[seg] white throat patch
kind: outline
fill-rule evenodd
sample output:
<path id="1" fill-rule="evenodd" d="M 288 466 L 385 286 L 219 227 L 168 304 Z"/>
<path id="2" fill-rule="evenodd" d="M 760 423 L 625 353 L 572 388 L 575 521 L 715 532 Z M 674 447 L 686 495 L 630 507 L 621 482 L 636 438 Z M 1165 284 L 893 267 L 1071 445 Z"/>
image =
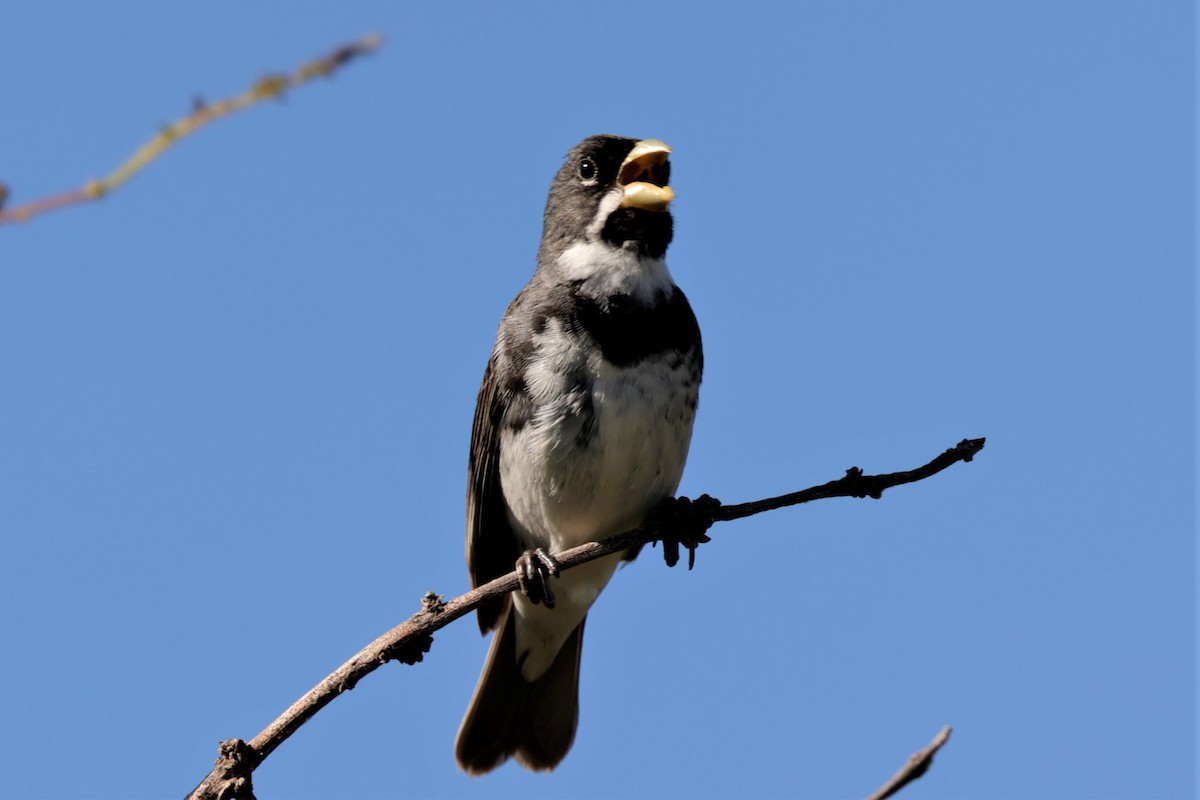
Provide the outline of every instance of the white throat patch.
<path id="1" fill-rule="evenodd" d="M 639 255 L 636 251 L 615 247 L 603 241 L 590 241 L 572 245 L 562 252 L 556 261 L 566 281 L 583 281 L 581 290 L 584 295 L 598 298 L 621 294 L 628 295 L 649 304 L 661 293 L 669 293 L 675 285 L 664 259 Z"/>

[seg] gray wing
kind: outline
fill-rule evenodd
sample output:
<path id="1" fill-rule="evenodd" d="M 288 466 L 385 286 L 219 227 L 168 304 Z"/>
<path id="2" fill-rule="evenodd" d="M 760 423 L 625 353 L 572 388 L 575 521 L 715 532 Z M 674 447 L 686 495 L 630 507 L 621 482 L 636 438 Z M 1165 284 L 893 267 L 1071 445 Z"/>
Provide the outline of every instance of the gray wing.
<path id="1" fill-rule="evenodd" d="M 493 354 L 489 361 L 479 392 L 471 437 L 466 510 L 466 558 L 473 587 L 477 587 L 513 570 L 515 562 L 521 553 L 521 545 L 509 522 L 500 480 L 500 435 L 508 410 L 507 396 L 511 398 L 511 387 L 502 386 L 497 379 L 497 354 Z M 510 601 L 506 596 L 481 605 L 477 610 L 481 632 L 485 633 L 497 627 L 507 612 Z"/>

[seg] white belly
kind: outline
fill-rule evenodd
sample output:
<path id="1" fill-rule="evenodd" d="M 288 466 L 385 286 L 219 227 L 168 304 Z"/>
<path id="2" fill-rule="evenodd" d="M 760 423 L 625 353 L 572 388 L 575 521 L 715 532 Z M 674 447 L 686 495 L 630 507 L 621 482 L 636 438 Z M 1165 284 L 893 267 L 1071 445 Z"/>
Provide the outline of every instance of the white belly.
<path id="1" fill-rule="evenodd" d="M 506 431 L 501 438 L 501 483 L 513 523 L 528 545 L 558 551 L 634 528 L 658 502 L 674 493 L 682 475 L 691 435 L 698 386 L 684 387 L 683 368 L 662 355 L 623 370 L 603 363 L 589 390 L 579 389 L 574 396 L 566 391 L 563 402 L 542 404 L 532 420 L 520 431 Z"/>
<path id="2" fill-rule="evenodd" d="M 565 371 L 548 369 L 528 377 L 529 386 L 539 400 L 535 415 L 521 430 L 502 433 L 500 475 L 511 523 L 526 547 L 542 547 L 553 553 L 632 529 L 663 499 L 673 495 L 680 481 L 690 441 L 698 388 L 689 364 L 681 364 L 677 355 L 661 354 L 628 368 L 618 368 L 596 358 L 590 366 L 590 386 L 563 377 Z M 613 574 L 621 556 L 615 555 L 563 573 L 552 585 L 557 601 L 554 610 L 532 605 L 516 592 L 518 655 L 527 654 L 522 671 L 530 681 L 543 673 Z"/>

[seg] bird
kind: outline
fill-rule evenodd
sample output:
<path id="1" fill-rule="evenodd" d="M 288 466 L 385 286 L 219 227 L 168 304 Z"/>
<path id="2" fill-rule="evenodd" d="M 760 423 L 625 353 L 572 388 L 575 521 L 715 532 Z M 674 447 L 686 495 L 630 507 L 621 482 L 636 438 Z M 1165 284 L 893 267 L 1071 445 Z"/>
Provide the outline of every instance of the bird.
<path id="1" fill-rule="evenodd" d="M 458 733 L 455 750 L 458 766 L 473 777 L 487 773 L 511 758 L 531 771 L 553 771 L 571 749 L 577 726 L 581 650 L 587 613 L 622 561 L 637 555 L 634 551 L 612 554 L 559 573 L 553 554 L 637 528 L 661 504 L 671 500 L 680 481 L 690 445 L 703 370 L 701 331 L 687 297 L 675 284 L 664 258 L 674 232 L 669 147 L 663 141 L 608 135 L 589 136 L 569 151 L 549 188 L 535 273 L 503 313 L 478 394 L 471 435 L 466 510 L 466 561 L 474 588 L 518 568 L 522 589 L 478 607 L 480 633 L 494 632 L 484 667 Z"/>

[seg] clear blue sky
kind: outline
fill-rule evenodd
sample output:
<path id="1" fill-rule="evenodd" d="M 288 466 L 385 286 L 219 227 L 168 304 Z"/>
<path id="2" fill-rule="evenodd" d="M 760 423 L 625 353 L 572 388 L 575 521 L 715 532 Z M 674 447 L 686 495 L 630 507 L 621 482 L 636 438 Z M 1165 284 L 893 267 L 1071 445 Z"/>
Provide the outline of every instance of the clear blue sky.
<path id="1" fill-rule="evenodd" d="M 911 468 L 965 437 L 989 437 L 978 460 L 875 501 L 833 500 L 717 527 L 694 572 L 667 570 L 654 550 L 617 576 L 591 616 L 584 656 L 581 723 L 574 750 L 556 774 L 533 776 L 513 767 L 474 781 L 456 771 L 451 743 L 487 649 L 471 622 L 444 630 L 423 665 L 380 669 L 284 743 L 254 778 L 262 798 L 854 797 L 868 794 L 947 723 L 956 733 L 910 798 L 1173 798 L 1191 795 L 1194 778 L 1195 16 L 1190 2 L 913 2 L 769 4 L 317 4 L 7 3 L 0 11 L 0 175 L 20 203 L 106 173 L 199 94 L 213 100 L 373 30 L 389 37 L 384 50 L 336 76 L 201 132 L 105 201 L 0 230 L 0 796 L 45 797 L 181 797 L 210 769 L 218 739 L 251 736 L 358 648 L 415 610 L 427 589 L 453 597 L 468 587 L 462 553 L 465 459 L 475 393 L 501 312 L 532 271 L 546 189 L 566 149 L 593 132 L 660 138 L 672 144 L 677 234 L 668 259 L 703 325 L 708 368 L 683 492 L 743 501 L 830 480 L 854 464 L 872 472 Z"/>

